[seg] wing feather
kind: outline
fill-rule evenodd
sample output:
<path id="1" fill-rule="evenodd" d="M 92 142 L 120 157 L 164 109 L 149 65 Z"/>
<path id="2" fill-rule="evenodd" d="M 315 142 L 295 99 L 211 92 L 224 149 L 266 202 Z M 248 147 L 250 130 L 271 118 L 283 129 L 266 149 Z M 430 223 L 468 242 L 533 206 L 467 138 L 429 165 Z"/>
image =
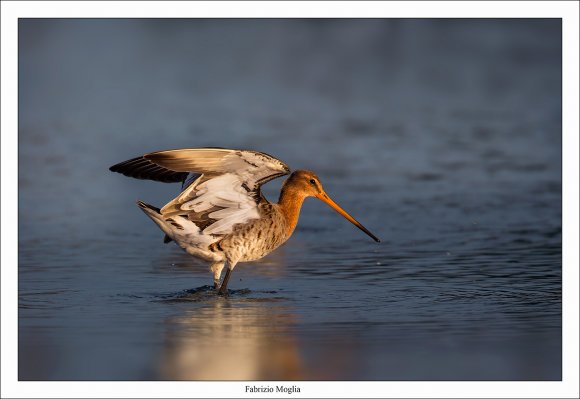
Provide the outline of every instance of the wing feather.
<path id="1" fill-rule="evenodd" d="M 170 183 L 183 181 L 187 177 L 187 173 L 174 171 L 163 167 L 152 162 L 142 157 L 137 157 L 124 162 L 119 163 L 110 167 L 111 171 L 120 173 L 126 176 L 138 179 L 146 179 Z"/>
<path id="2" fill-rule="evenodd" d="M 251 220 L 259 218 L 259 214 L 257 208 L 255 209 L 250 209 L 238 210 L 238 211 L 218 220 L 214 223 L 205 228 L 203 231 L 204 234 L 226 234 L 231 232 L 234 225 L 247 222 Z"/>

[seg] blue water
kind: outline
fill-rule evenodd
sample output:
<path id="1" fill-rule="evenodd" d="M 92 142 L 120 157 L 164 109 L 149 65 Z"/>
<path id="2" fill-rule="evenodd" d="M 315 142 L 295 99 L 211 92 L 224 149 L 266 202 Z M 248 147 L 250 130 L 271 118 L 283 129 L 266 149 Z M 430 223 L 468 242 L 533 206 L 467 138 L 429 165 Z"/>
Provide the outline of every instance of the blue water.
<path id="1" fill-rule="evenodd" d="M 561 380 L 561 20 L 21 20 L 19 26 L 19 379 L 28 380 L 250 379 L 257 380 Z M 231 278 L 229 298 L 215 296 L 207 265 L 162 242 L 164 236 L 135 205 L 137 198 L 160 207 L 178 193 L 178 185 L 134 180 L 107 171 L 115 163 L 155 150 L 207 146 L 250 149 L 271 153 L 292 167 L 316 171 L 329 194 L 383 241 L 377 244 L 317 199 L 306 200 L 296 232 L 286 245 L 259 262 L 239 264 Z M 276 201 L 281 178 L 264 186 L 266 196 Z"/>

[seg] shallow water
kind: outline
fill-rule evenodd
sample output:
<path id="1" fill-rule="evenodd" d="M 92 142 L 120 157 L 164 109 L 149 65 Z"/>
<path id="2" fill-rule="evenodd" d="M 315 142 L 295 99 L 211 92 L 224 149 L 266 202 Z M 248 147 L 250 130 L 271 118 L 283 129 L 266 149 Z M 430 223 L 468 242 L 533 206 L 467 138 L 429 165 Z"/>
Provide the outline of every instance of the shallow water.
<path id="1" fill-rule="evenodd" d="M 559 20 L 505 20 L 338 20 L 230 20 L 21 20 L 19 28 L 19 379 L 24 380 L 258 379 L 282 380 L 561 380 L 561 49 Z M 272 154 L 295 168 L 315 169 L 329 194 L 383 241 L 378 245 L 319 201 L 306 200 L 295 236 L 284 246 L 259 262 L 239 264 L 231 278 L 229 298 L 219 297 L 208 286 L 212 281 L 207 265 L 162 242 L 163 234 L 134 206 L 137 198 L 160 207 L 177 193 L 178 186 L 130 179 L 107 171 L 110 165 L 153 150 L 205 146 L 255 149 Z M 275 201 L 282 180 L 267 184 L 265 194 Z"/>

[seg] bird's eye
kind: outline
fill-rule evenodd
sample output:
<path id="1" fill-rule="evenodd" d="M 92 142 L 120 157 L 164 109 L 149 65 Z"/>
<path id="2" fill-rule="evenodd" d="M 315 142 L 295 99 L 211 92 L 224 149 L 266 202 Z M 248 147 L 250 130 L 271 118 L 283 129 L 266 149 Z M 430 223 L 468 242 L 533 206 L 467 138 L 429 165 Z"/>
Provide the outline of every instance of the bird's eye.
<path id="1" fill-rule="evenodd" d="M 316 183 L 314 179 L 310 179 L 309 183 L 310 182 L 312 185 L 316 185 L 314 184 Z"/>

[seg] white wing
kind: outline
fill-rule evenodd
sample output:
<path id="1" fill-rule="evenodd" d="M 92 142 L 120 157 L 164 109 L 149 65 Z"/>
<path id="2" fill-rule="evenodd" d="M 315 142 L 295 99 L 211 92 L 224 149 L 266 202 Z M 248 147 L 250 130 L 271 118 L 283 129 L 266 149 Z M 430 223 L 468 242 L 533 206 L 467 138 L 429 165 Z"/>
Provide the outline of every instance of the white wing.
<path id="1" fill-rule="evenodd" d="M 230 233 L 234 225 L 247 222 L 259 218 L 258 204 L 261 199 L 260 186 L 270 180 L 289 173 L 289 167 L 277 159 L 263 153 L 251 151 L 220 149 L 182 149 L 158 152 L 146 155 L 142 157 L 156 166 L 156 173 L 159 173 L 159 168 L 174 172 L 186 173 L 201 173 L 199 177 L 189 184 L 185 183 L 185 188 L 180 195 L 160 209 L 163 216 L 183 215 L 195 222 L 205 234 L 222 235 Z"/>

